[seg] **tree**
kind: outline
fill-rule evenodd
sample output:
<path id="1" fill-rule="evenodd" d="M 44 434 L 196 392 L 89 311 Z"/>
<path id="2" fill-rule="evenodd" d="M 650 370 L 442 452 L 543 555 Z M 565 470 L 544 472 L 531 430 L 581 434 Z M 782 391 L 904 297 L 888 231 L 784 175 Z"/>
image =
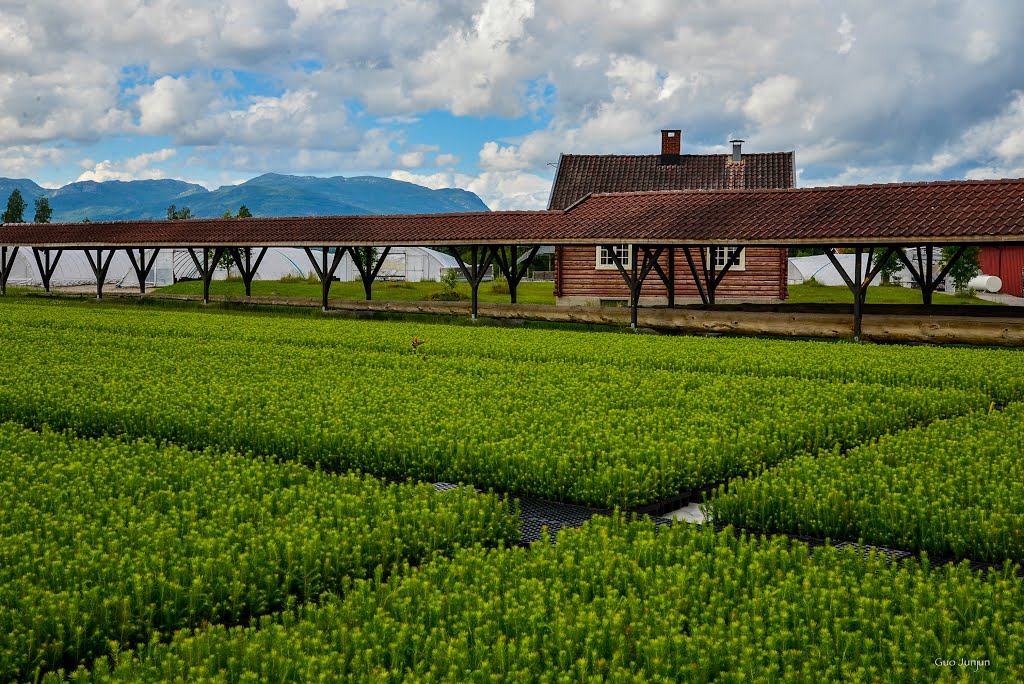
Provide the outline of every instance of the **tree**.
<path id="1" fill-rule="evenodd" d="M 167 220 L 187 220 L 192 218 L 191 211 L 187 206 L 177 210 L 176 205 L 172 204 L 167 208 Z"/>
<path id="2" fill-rule="evenodd" d="M 21 223 L 25 222 L 24 215 L 26 204 L 19 190 L 15 188 L 9 197 L 6 210 L 0 218 L 0 222 L 5 223 Z"/>
<path id="3" fill-rule="evenodd" d="M 36 199 L 34 204 L 35 206 L 34 223 L 49 223 L 52 216 L 52 209 L 49 204 L 47 197 L 43 196 Z"/>
<path id="4" fill-rule="evenodd" d="M 901 269 L 902 265 L 895 251 L 891 252 L 884 262 L 881 260 L 888 250 L 884 248 L 876 249 L 872 266 L 880 266 L 880 271 L 881 279 L 883 284 L 890 284 L 894 278 Z"/>
<path id="5" fill-rule="evenodd" d="M 967 292 L 970 280 L 981 273 L 979 257 L 981 251 L 979 247 L 972 246 L 966 248 L 961 257 L 950 269 L 949 276 L 952 278 L 956 292 Z M 941 249 L 941 264 L 947 264 L 954 256 L 958 248 L 957 246 L 948 246 Z"/>
<path id="6" fill-rule="evenodd" d="M 225 219 L 238 218 L 252 218 L 253 216 L 250 211 L 245 205 L 241 205 L 236 215 L 232 215 L 230 211 L 224 211 L 221 217 Z M 228 273 L 228 277 L 231 278 L 231 269 L 234 265 L 234 261 L 232 256 L 226 249 L 217 265 L 226 269 Z M 241 248 L 239 252 L 241 256 L 251 258 L 251 248 Z"/>

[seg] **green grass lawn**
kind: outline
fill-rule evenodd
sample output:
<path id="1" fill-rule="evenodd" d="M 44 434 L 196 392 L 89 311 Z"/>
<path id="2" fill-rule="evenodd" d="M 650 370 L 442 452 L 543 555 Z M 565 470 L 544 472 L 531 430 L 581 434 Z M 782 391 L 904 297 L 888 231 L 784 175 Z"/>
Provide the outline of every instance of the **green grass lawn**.
<path id="1" fill-rule="evenodd" d="M 845 286 L 801 285 L 789 285 L 787 303 L 853 303 L 853 293 Z M 881 286 L 868 288 L 866 304 L 922 304 L 922 294 L 920 290 L 898 286 Z M 962 296 L 933 293 L 933 304 L 976 305 L 1001 305 L 1000 303 L 983 300 L 973 296 Z"/>
<path id="2" fill-rule="evenodd" d="M 379 282 L 374 284 L 373 296 L 376 301 L 425 301 L 434 293 L 442 291 L 442 284 L 435 282 Z M 319 281 L 257 281 L 253 281 L 252 292 L 254 296 L 305 298 L 320 299 L 321 293 Z M 787 303 L 853 303 L 852 293 L 844 286 L 802 285 L 789 285 Z M 915 289 L 893 286 L 869 287 L 866 301 L 870 304 L 922 304 L 921 292 Z M 525 304 L 555 304 L 552 282 L 523 282 L 518 289 L 518 302 Z M 365 299 L 361 282 L 339 282 L 332 283 L 331 298 L 358 300 Z M 933 304 L 988 305 L 1000 305 L 971 296 L 957 296 L 934 293 Z M 211 282 L 211 295 L 244 296 L 244 286 L 240 280 Z M 158 289 L 162 293 L 202 295 L 202 282 L 189 281 Z M 493 284 L 486 282 L 479 287 L 480 302 L 509 303 L 508 293 L 495 292 Z M 468 302 L 470 294 L 469 284 L 461 283 L 456 287 Z"/>
<path id="3" fill-rule="evenodd" d="M 442 285 L 436 282 L 376 282 L 373 288 L 373 299 L 384 301 L 427 301 L 432 294 L 441 291 Z M 310 298 L 319 299 L 322 295 L 319 281 L 257 281 L 252 284 L 252 296 Z M 517 292 L 519 304 L 555 304 L 552 282 L 524 282 L 519 285 Z M 340 281 L 332 284 L 330 294 L 332 299 L 364 300 L 365 296 L 361 281 L 345 282 Z M 244 296 L 244 286 L 242 281 L 212 281 L 210 295 Z M 161 288 L 157 291 L 162 293 L 202 295 L 202 281 L 188 281 Z M 508 293 L 495 292 L 492 283 L 484 282 L 479 289 L 480 302 L 507 303 L 511 300 Z M 470 296 L 470 289 L 467 283 L 460 283 L 456 288 L 468 302 Z"/>

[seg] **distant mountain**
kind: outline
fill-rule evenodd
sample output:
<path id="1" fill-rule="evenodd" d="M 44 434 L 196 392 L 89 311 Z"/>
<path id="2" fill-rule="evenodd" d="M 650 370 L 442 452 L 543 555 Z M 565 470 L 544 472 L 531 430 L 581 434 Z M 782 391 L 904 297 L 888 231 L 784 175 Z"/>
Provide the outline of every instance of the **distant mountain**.
<path id="1" fill-rule="evenodd" d="M 42 188 L 31 180 L 0 178 L 0 210 L 6 206 L 6 199 L 14 189 L 20 190 L 28 205 L 26 219 L 32 219 L 34 199 L 46 195 L 53 210 L 53 221 L 80 221 L 87 217 L 92 221 L 165 218 L 167 206 L 188 207 L 196 218 L 221 216 L 225 211 L 235 212 L 244 203 L 256 217 L 488 211 L 488 207 L 474 193 L 459 189 L 431 189 L 411 183 L 372 176 L 326 178 L 272 174 L 266 174 L 235 186 L 224 186 L 212 192 L 201 186 L 175 180 L 106 181 L 101 183 L 90 181 L 72 183 L 56 190 Z"/>

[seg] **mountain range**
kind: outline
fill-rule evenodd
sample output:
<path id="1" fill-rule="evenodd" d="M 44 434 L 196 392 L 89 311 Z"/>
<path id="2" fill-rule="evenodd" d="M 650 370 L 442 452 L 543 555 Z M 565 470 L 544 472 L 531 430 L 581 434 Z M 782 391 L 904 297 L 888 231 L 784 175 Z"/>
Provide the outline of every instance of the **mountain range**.
<path id="1" fill-rule="evenodd" d="M 55 189 L 43 188 L 32 180 L 0 178 L 0 210 L 5 209 L 7 200 L 13 190 L 18 188 L 26 202 L 25 220 L 31 220 L 34 213 L 34 200 L 46 195 L 53 211 L 52 222 L 121 220 L 166 218 L 168 206 L 188 207 L 195 218 L 219 217 L 244 205 L 257 217 L 332 215 L 434 213 L 490 210 L 477 195 L 465 190 L 452 188 L 435 190 L 411 183 L 373 176 L 341 177 L 328 178 L 274 174 L 267 173 L 238 185 L 221 187 L 212 191 L 199 185 L 171 179 L 124 181 L 80 181 Z"/>

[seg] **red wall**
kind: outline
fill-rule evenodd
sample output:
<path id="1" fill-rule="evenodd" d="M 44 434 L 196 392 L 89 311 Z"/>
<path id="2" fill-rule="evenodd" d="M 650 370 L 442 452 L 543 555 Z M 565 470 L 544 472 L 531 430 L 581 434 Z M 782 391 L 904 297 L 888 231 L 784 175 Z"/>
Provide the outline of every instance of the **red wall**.
<path id="1" fill-rule="evenodd" d="M 716 292 L 716 300 L 743 299 L 785 299 L 787 295 L 788 259 L 786 249 L 750 247 L 746 249 L 746 270 L 728 272 Z M 557 246 L 556 251 L 556 296 L 585 296 L 603 298 L 628 298 L 629 290 L 617 270 L 596 270 L 596 246 L 567 247 Z M 675 251 L 675 267 L 676 297 L 699 297 L 698 291 L 681 248 Z M 652 271 L 645 281 L 641 296 L 663 296 L 667 292 L 657 274 Z M 667 253 L 661 256 L 659 263 L 667 270 Z M 699 258 L 697 250 L 693 250 L 695 259 Z"/>
<path id="2" fill-rule="evenodd" d="M 1007 246 L 1005 247 L 983 247 L 979 259 L 983 274 L 998 276 L 1002 281 L 1002 287 L 1001 292 L 1019 297 L 1024 296 L 1024 246 Z"/>

